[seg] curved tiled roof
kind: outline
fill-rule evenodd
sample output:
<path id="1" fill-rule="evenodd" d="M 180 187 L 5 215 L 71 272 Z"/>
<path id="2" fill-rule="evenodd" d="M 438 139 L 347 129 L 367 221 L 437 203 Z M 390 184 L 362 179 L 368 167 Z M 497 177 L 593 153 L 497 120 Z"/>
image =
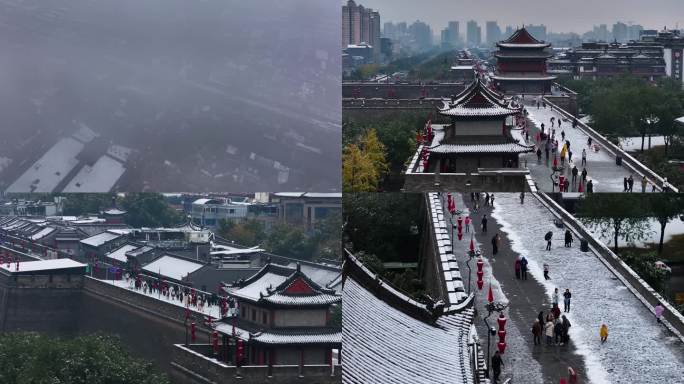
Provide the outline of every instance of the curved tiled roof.
<path id="1" fill-rule="evenodd" d="M 493 144 L 466 144 L 462 145 L 456 144 L 443 144 L 429 150 L 432 153 L 525 153 L 534 151 L 534 146 L 529 147 L 513 142 L 509 143 Z"/>
<path id="2" fill-rule="evenodd" d="M 489 89 L 482 83 L 481 79 L 477 78 L 474 82 L 452 100 L 444 101 L 444 107 L 439 109 L 440 114 L 447 116 L 464 117 L 474 117 L 481 116 L 486 117 L 499 116 L 503 117 L 516 114 L 521 112 L 523 106 L 513 106 L 500 95 Z"/>
<path id="3" fill-rule="evenodd" d="M 505 47 L 514 48 L 520 47 L 531 48 L 544 48 L 550 46 L 550 44 L 539 40 L 534 37 L 528 32 L 526 28 L 522 27 L 514 32 L 509 38 L 496 44 L 497 46 L 507 48 Z"/>
<path id="4" fill-rule="evenodd" d="M 295 344 L 342 344 L 342 332 L 337 328 L 305 328 L 303 329 L 294 329 L 272 330 L 250 334 L 250 341 L 265 344 L 292 345 Z"/>

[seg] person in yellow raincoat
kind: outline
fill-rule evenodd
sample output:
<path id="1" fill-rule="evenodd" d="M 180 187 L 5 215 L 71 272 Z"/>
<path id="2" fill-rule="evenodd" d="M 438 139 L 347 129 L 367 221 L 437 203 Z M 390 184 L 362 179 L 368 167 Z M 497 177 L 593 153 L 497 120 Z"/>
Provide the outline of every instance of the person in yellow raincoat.
<path id="1" fill-rule="evenodd" d="M 600 328 L 600 334 L 601 342 L 603 343 L 607 341 L 608 333 L 608 328 L 606 324 L 602 324 Z"/>
<path id="2" fill-rule="evenodd" d="M 564 164 L 564 162 L 567 152 L 567 144 L 564 144 L 560 153 L 560 156 L 561 164 Z"/>

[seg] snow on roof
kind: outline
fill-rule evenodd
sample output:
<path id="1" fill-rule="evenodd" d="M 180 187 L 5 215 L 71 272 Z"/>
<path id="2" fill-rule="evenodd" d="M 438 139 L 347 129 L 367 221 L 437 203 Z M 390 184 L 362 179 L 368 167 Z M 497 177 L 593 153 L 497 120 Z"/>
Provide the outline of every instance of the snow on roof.
<path id="1" fill-rule="evenodd" d="M 213 248 L 228 248 L 230 249 L 213 250 L 209 253 L 212 255 L 226 255 L 247 254 L 259 252 L 264 252 L 264 249 L 258 248 L 257 246 L 245 249 L 241 249 L 224 246 L 218 245 Z"/>
<path id="2" fill-rule="evenodd" d="M 0 265 L 0 268 L 10 272 L 22 272 L 33 271 L 51 270 L 80 267 L 84 267 L 87 265 L 68 258 L 62 258 L 60 259 L 19 262 L 19 267 L 18 271 L 16 269 L 16 263 L 11 263 L 9 268 L 4 264 Z"/>
<path id="3" fill-rule="evenodd" d="M 331 332 L 327 330 L 311 329 L 313 330 L 304 330 L 300 331 L 296 330 L 290 330 L 279 332 L 275 331 L 260 332 L 253 334 L 250 340 L 266 344 L 334 344 L 342 342 L 342 332 L 337 331 Z"/>
<path id="4" fill-rule="evenodd" d="M 436 325 L 429 324 L 408 315 L 378 298 L 350 276 L 345 282 L 343 292 L 343 332 L 342 340 L 345 350 L 345 383 L 393 383 L 398 384 L 447 383 L 473 383 L 473 373 L 471 369 L 468 342 L 473 312 L 472 308 L 456 315 L 442 316 Z"/>
<path id="5" fill-rule="evenodd" d="M 267 288 L 275 288 L 287 280 L 288 276 L 286 276 L 270 272 L 267 272 L 258 279 L 242 288 L 230 290 L 230 294 L 236 296 L 254 301 L 258 301 L 261 297 L 261 294 L 268 295 Z"/>
<path id="6" fill-rule="evenodd" d="M 113 233 L 108 231 L 80 240 L 80 243 L 95 247 L 98 247 L 110 241 L 120 238 L 123 234 Z"/>
<path id="7" fill-rule="evenodd" d="M 143 267 L 144 270 L 162 275 L 176 280 L 180 280 L 187 275 L 199 269 L 205 265 L 203 264 L 193 262 L 186 260 L 166 255 L 157 259 Z"/>
<path id="8" fill-rule="evenodd" d="M 200 205 L 206 204 L 208 203 L 217 199 L 203 198 L 201 198 L 196 200 L 191 204 Z"/>
<path id="9" fill-rule="evenodd" d="M 63 190 L 63 192 L 109 192 L 126 170 L 121 163 L 106 155 L 102 155 L 93 166 L 85 165 Z"/>
<path id="10" fill-rule="evenodd" d="M 303 195 L 304 197 L 319 198 L 340 198 L 342 197 L 342 193 L 324 193 L 308 192 Z"/>
<path id="11" fill-rule="evenodd" d="M 684 124 L 684 116 L 680 117 L 676 119 L 674 120 L 679 123 Z"/>
<path id="12" fill-rule="evenodd" d="M 53 146 L 11 185 L 7 188 L 6 192 L 52 192 L 63 179 L 78 165 L 79 161 L 75 157 L 84 149 L 84 144 L 73 138 L 69 137 L 60 140 Z"/>
<path id="13" fill-rule="evenodd" d="M 439 109 L 440 114 L 448 116 L 506 116 L 521 113 L 522 107 L 512 107 L 504 98 L 487 88 L 478 77 L 467 88 L 451 100 L 444 101 L 444 107 Z"/>
<path id="14" fill-rule="evenodd" d="M 30 236 L 30 240 L 38 240 L 50 234 L 51 233 L 57 229 L 53 227 L 45 227 L 38 232 Z"/>
<path id="15" fill-rule="evenodd" d="M 133 231 L 133 229 L 127 228 L 119 228 L 115 229 L 108 229 L 107 231 L 111 233 L 117 234 L 124 235 L 128 234 Z"/>
<path id="16" fill-rule="evenodd" d="M 116 208 L 112 208 L 105 211 L 104 212 L 105 214 L 112 215 L 119 215 L 124 214 L 127 212 Z"/>
<path id="17" fill-rule="evenodd" d="M 280 197 L 301 197 L 305 194 L 302 192 L 278 192 L 273 195 Z"/>
<path id="18" fill-rule="evenodd" d="M 122 262 L 127 262 L 127 260 L 126 253 L 133 250 L 138 249 L 138 246 L 130 244 L 127 244 L 105 255 L 108 257 Z"/>
<path id="19" fill-rule="evenodd" d="M 466 144 L 462 145 L 456 144 L 442 144 L 434 148 L 430 148 L 430 153 L 525 153 L 534 151 L 534 146 L 526 146 L 516 143 L 502 143 L 500 144 L 482 144 L 470 145 Z"/>

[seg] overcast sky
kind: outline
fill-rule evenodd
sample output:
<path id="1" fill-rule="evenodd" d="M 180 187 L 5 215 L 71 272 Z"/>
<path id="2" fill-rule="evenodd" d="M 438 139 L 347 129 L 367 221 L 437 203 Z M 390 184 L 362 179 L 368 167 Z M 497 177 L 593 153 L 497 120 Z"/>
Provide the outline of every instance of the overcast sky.
<path id="1" fill-rule="evenodd" d="M 610 28 L 615 21 L 631 22 L 642 25 L 648 29 L 660 29 L 666 26 L 673 29 L 678 22 L 680 29 L 684 24 L 684 0 L 653 0 L 649 1 L 621 0 L 426 0 L 422 1 L 412 0 L 356 0 L 357 4 L 379 10 L 382 22 L 391 21 L 406 21 L 410 23 L 418 19 L 431 25 L 436 34 L 444 28 L 449 20 L 461 21 L 461 34 L 464 30 L 464 22 L 473 19 L 482 23 L 487 20 L 497 21 L 502 28 L 508 25 L 517 26 L 523 24 L 545 24 L 548 30 L 555 32 L 573 31 L 582 33 L 591 29 L 593 25 L 608 24 Z"/>

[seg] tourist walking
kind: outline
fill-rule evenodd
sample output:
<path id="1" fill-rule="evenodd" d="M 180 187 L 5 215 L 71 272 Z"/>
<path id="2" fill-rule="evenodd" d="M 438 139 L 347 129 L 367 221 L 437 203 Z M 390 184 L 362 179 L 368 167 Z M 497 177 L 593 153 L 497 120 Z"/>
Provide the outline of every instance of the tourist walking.
<path id="1" fill-rule="evenodd" d="M 562 328 L 561 345 L 562 345 L 569 342 L 569 329 L 571 326 L 571 324 L 565 315 L 562 315 Z"/>
<path id="2" fill-rule="evenodd" d="M 514 266 L 515 270 L 516 279 L 520 279 L 521 273 L 521 258 L 519 257 L 517 258 L 516 258 Z"/>
<path id="3" fill-rule="evenodd" d="M 555 288 L 554 292 L 552 295 L 552 303 L 554 307 L 557 307 L 559 303 L 559 293 L 558 288 Z"/>
<path id="4" fill-rule="evenodd" d="M 541 159 L 541 157 L 542 153 L 540 148 L 538 147 L 536 151 L 537 159 L 538 157 L 538 163 Z"/>
<path id="5" fill-rule="evenodd" d="M 554 341 L 557 345 L 562 343 L 563 326 L 562 323 L 561 319 L 556 319 L 554 325 Z"/>
<path id="6" fill-rule="evenodd" d="M 545 328 L 546 344 L 548 345 L 552 345 L 553 343 L 554 329 L 554 324 L 552 320 L 548 320 L 545 324 Z"/>
<path id="7" fill-rule="evenodd" d="M 493 192 L 490 196 L 490 204 L 493 209 L 494 206 L 494 200 L 495 198 Z"/>
<path id="8" fill-rule="evenodd" d="M 628 181 L 627 177 L 623 177 L 623 192 L 627 192 L 628 190 Z"/>
<path id="9" fill-rule="evenodd" d="M 601 342 L 604 343 L 607 341 L 608 335 L 608 328 L 606 324 L 602 324 L 599 331 L 600 335 Z"/>
<path id="10" fill-rule="evenodd" d="M 563 293 L 564 299 L 564 312 L 569 313 L 570 311 L 570 303 L 572 295 L 569 289 L 565 289 L 567 290 Z"/>
<path id="11" fill-rule="evenodd" d="M 523 256 L 520 261 L 521 275 L 522 280 L 527 280 L 527 277 L 528 263 L 527 259 Z"/>
<path id="12" fill-rule="evenodd" d="M 576 183 L 579 172 L 578 168 L 574 165 L 571 171 L 572 177 L 572 181 L 573 185 Z"/>
<path id="13" fill-rule="evenodd" d="M 566 229 L 565 236 L 564 241 L 565 239 L 565 247 L 571 247 L 573 240 L 572 233 L 568 230 L 570 229 Z"/>
<path id="14" fill-rule="evenodd" d="M 641 184 L 641 192 L 644 193 L 646 192 L 646 187 L 647 189 L 648 182 L 645 175 L 642 177 Z"/>
<path id="15" fill-rule="evenodd" d="M 542 326 L 539 319 L 535 319 L 532 328 L 534 346 L 535 345 L 541 344 L 541 340 Z"/>
<path id="16" fill-rule="evenodd" d="M 588 147 L 591 147 L 592 143 L 592 138 L 590 137 L 588 137 L 587 144 Z"/>
<path id="17" fill-rule="evenodd" d="M 632 177 L 631 173 L 628 179 L 628 190 L 630 193 L 633 192 L 633 188 L 634 182 L 633 175 Z"/>
<path id="18" fill-rule="evenodd" d="M 559 306 L 556 304 L 554 304 L 551 310 L 552 318 L 554 319 L 558 319 L 560 318 L 560 314 L 561 312 Z"/>
<path id="19" fill-rule="evenodd" d="M 495 255 L 498 253 L 499 243 L 500 245 L 500 237 L 498 233 L 492 238 L 492 240 L 491 241 L 493 249 L 492 254 Z"/>
<path id="20" fill-rule="evenodd" d="M 552 232 L 547 232 L 545 236 L 545 240 L 547 241 L 546 250 L 549 251 L 551 250 L 551 244 L 552 236 Z"/>
<path id="21" fill-rule="evenodd" d="M 524 203 L 525 193 L 526 192 L 521 192 L 520 195 L 520 203 L 522 204 Z"/>
<path id="22" fill-rule="evenodd" d="M 584 182 L 586 181 L 588 172 L 587 173 L 586 167 L 584 167 L 582 172 L 581 173 L 581 181 Z"/>
<path id="23" fill-rule="evenodd" d="M 543 271 L 545 280 L 549 280 L 550 279 L 549 274 L 549 265 L 545 263 L 543 265 Z"/>
<path id="24" fill-rule="evenodd" d="M 582 166 L 586 166 L 586 149 L 582 149 L 582 160 L 581 164 Z"/>
<path id="25" fill-rule="evenodd" d="M 496 384 L 498 383 L 499 377 L 501 373 L 501 369 L 504 364 L 499 351 L 497 350 L 491 360 L 493 372 L 493 383 Z"/>
<path id="26" fill-rule="evenodd" d="M 544 322 L 544 320 L 543 311 L 540 311 L 537 318 L 542 326 L 543 326 Z"/>
<path id="27" fill-rule="evenodd" d="M 464 222 L 465 220 L 465 233 L 469 233 L 470 224 L 471 220 L 469 216 L 466 216 Z"/>
<path id="28" fill-rule="evenodd" d="M 587 183 L 587 187 L 586 189 L 587 193 L 592 193 L 594 192 L 593 185 L 593 181 L 591 180 L 590 179 Z"/>
<path id="29" fill-rule="evenodd" d="M 657 304 L 654 309 L 655 313 L 655 318 L 656 316 L 657 323 L 661 323 L 661 318 L 664 311 L 664 307 L 660 304 Z"/>
<path id="30" fill-rule="evenodd" d="M 484 214 L 482 220 L 481 219 L 482 232 L 485 233 L 487 232 L 487 219 L 486 214 Z"/>

